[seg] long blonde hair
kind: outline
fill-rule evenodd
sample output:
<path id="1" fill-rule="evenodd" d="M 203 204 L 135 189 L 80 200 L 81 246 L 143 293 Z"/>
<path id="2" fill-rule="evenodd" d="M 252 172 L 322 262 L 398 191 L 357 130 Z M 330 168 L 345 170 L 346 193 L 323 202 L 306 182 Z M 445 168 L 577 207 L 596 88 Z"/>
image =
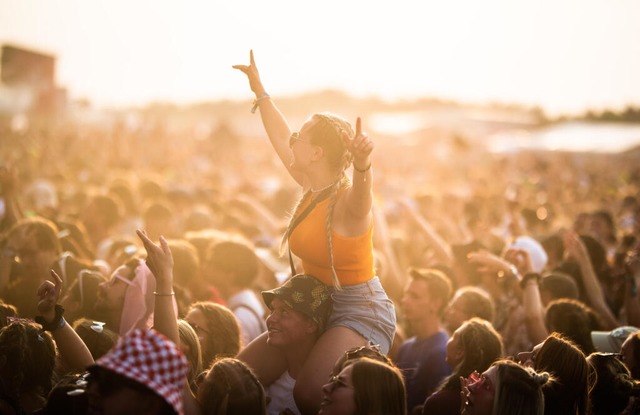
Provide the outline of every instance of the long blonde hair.
<path id="1" fill-rule="evenodd" d="M 350 123 L 339 116 L 329 113 L 316 113 L 311 118 L 317 121 L 310 130 L 310 142 L 322 148 L 329 164 L 334 170 L 336 174 L 328 204 L 325 222 L 325 229 L 329 255 L 329 262 L 332 273 L 333 284 L 339 290 L 341 286 L 334 266 L 333 249 L 331 232 L 332 218 L 339 190 L 350 183 L 345 171 L 352 164 L 352 156 L 343 141 L 343 133 L 347 133 L 350 139 L 354 137 L 354 131 Z M 301 206 L 312 194 L 311 190 L 307 190 L 298 201 L 292 211 L 289 223 L 281 241 L 280 250 L 281 256 L 284 252 L 288 241 L 289 234 L 292 230 L 292 225 L 299 212 Z"/>

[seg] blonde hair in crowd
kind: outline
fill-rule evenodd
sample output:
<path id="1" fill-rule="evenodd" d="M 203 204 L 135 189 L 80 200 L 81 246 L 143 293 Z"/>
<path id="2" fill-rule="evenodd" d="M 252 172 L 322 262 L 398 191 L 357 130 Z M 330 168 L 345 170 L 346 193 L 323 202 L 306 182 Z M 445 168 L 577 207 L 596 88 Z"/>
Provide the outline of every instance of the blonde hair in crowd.
<path id="1" fill-rule="evenodd" d="M 343 187 L 349 184 L 349 180 L 344 171 L 352 164 L 352 157 L 345 145 L 342 136 L 345 131 L 350 138 L 354 138 L 354 131 L 350 123 L 339 116 L 329 113 L 316 113 L 312 117 L 316 122 L 310 131 L 311 137 L 311 143 L 322 148 L 330 166 L 335 169 L 336 175 L 329 201 L 325 223 L 325 229 L 329 255 L 329 262 L 332 273 L 333 284 L 339 290 L 341 286 L 334 265 L 332 238 L 331 233 L 332 217 L 337 199 L 338 191 Z M 288 240 L 288 235 L 291 230 L 292 223 L 299 213 L 300 207 L 303 203 L 312 193 L 310 188 L 299 200 L 294 208 L 287 228 L 281 242 L 280 253 L 283 254 Z"/>

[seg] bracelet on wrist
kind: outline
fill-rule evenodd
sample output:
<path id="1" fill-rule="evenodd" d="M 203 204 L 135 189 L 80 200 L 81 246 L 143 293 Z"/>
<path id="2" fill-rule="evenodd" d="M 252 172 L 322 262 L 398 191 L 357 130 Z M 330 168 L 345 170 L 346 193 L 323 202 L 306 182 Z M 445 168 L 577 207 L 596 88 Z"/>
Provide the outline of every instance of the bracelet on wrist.
<path id="1" fill-rule="evenodd" d="M 162 293 L 154 292 L 152 293 L 156 296 L 174 296 L 175 294 L 176 293 L 172 291 L 171 293 Z"/>
<path id="2" fill-rule="evenodd" d="M 261 96 L 257 97 L 253 102 L 253 105 L 251 109 L 251 113 L 254 114 L 256 111 L 261 101 L 262 101 L 271 97 L 270 96 L 267 92 L 264 92 Z"/>
<path id="3" fill-rule="evenodd" d="M 61 305 L 56 304 L 55 309 L 55 315 L 54 319 L 50 322 L 46 321 L 43 316 L 37 316 L 35 319 L 36 323 L 40 324 L 45 331 L 53 332 L 63 327 L 67 323 L 63 317 L 64 309 Z"/>
<path id="4" fill-rule="evenodd" d="M 358 169 L 360 168 L 356 167 L 355 162 L 353 165 L 354 170 L 360 173 L 365 173 L 372 168 L 372 163 L 370 162 L 367 167 L 363 169 Z"/>
<path id="5" fill-rule="evenodd" d="M 524 275 L 519 283 L 521 288 L 524 289 L 528 282 L 531 281 L 535 281 L 538 285 L 541 279 L 541 275 L 539 273 L 529 272 Z"/>

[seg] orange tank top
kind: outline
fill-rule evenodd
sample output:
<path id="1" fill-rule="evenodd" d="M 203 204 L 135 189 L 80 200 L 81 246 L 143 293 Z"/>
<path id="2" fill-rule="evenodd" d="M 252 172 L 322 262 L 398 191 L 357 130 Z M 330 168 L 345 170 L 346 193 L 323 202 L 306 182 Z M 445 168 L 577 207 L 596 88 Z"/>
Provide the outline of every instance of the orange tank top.
<path id="1" fill-rule="evenodd" d="M 289 245 L 292 252 L 302 260 L 302 266 L 305 273 L 314 276 L 327 285 L 333 285 L 330 265 L 326 227 L 326 215 L 330 197 L 316 204 L 313 209 L 293 231 L 289 239 Z M 334 267 L 341 285 L 353 285 L 368 281 L 375 276 L 373 250 L 373 223 L 364 234 L 353 237 L 345 237 L 331 230 L 333 250 Z M 298 211 L 302 212 L 311 201 L 309 197 L 305 202 L 304 200 Z"/>

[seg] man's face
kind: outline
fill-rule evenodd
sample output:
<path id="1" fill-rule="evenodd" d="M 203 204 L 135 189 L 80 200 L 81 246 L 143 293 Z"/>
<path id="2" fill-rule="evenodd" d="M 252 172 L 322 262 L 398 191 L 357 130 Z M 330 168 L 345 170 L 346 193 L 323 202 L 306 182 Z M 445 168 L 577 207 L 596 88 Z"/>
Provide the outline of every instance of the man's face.
<path id="1" fill-rule="evenodd" d="M 405 318 L 409 321 L 416 321 L 421 320 L 437 311 L 437 305 L 433 299 L 430 292 L 428 283 L 424 280 L 417 278 L 412 278 L 405 288 L 401 303 Z"/>
<path id="2" fill-rule="evenodd" d="M 317 326 L 312 320 L 301 313 L 292 309 L 285 302 L 278 298 L 274 298 L 271 303 L 270 313 L 266 320 L 268 331 L 267 344 L 277 347 L 283 347 L 300 345 L 302 341 L 315 340 L 315 335 L 317 331 Z"/>

